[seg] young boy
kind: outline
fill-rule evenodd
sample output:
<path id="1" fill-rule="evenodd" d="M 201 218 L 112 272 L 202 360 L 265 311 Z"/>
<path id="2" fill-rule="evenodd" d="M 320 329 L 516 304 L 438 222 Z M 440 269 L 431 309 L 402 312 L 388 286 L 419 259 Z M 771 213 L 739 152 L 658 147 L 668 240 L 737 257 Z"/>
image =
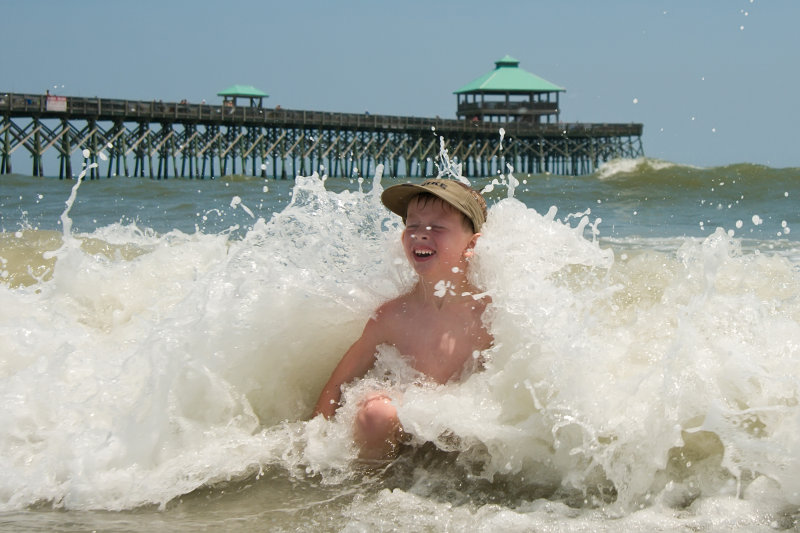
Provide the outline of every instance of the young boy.
<path id="1" fill-rule="evenodd" d="M 486 202 L 479 193 L 455 180 L 445 179 L 430 179 L 420 184 L 403 184 L 390 187 L 383 192 L 381 199 L 385 206 L 402 217 L 406 226 L 401 237 L 406 257 L 418 275 L 418 281 L 409 292 L 380 306 L 367 323 L 360 338 L 349 348 L 325 385 L 314 410 L 314 415 L 333 416 L 339 406 L 342 385 L 365 375 L 373 366 L 378 345 L 385 344 L 394 346 L 413 368 L 439 384 L 460 377 L 467 362 L 473 361 L 477 353 L 490 347 L 494 340 L 482 324 L 482 315 L 489 297 L 475 298 L 479 291 L 467 280 L 468 263 L 486 217 Z M 360 459 L 373 460 L 393 457 L 403 434 L 396 410 L 387 394 L 376 393 L 361 400 L 355 421 L 354 438 L 360 449 Z"/>

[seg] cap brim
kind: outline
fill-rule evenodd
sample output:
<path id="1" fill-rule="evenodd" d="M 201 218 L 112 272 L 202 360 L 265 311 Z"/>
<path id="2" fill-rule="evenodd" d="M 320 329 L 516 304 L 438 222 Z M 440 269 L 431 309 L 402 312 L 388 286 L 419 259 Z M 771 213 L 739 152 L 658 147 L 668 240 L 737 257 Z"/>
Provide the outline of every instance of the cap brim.
<path id="1" fill-rule="evenodd" d="M 436 192 L 412 183 L 405 183 L 392 186 L 384 190 L 381 196 L 381 201 L 389 210 L 402 217 L 405 222 L 408 205 L 414 197 L 422 193 L 430 193 L 440 197 Z"/>

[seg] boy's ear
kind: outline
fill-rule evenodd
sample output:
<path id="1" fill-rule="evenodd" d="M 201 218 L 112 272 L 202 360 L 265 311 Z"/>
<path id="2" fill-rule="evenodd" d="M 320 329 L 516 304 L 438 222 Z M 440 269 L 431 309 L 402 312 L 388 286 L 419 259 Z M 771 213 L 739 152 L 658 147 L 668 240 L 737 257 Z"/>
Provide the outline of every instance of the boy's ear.
<path id="1" fill-rule="evenodd" d="M 478 239 L 482 235 L 479 233 L 475 233 L 469 242 L 466 249 L 465 248 L 464 256 L 468 258 L 472 257 L 474 254 L 474 248 L 476 244 Z"/>

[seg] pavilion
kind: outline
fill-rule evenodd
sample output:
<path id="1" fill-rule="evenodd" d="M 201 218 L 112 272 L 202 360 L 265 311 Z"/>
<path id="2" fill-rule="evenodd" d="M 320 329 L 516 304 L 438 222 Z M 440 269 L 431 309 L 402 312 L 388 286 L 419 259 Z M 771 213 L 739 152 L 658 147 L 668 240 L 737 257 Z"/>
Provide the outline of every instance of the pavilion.
<path id="1" fill-rule="evenodd" d="M 518 122 L 541 124 L 559 121 L 559 93 L 566 90 L 520 68 L 518 60 L 508 55 L 495 62 L 495 69 L 471 82 L 454 92 L 457 96 L 457 117 L 477 121 Z"/>
<path id="2" fill-rule="evenodd" d="M 242 98 L 249 99 L 250 103 L 250 107 L 262 108 L 263 98 L 269 97 L 269 95 L 251 85 L 233 85 L 223 90 L 216 94 L 223 97 L 223 105 L 236 106 L 238 98 Z"/>

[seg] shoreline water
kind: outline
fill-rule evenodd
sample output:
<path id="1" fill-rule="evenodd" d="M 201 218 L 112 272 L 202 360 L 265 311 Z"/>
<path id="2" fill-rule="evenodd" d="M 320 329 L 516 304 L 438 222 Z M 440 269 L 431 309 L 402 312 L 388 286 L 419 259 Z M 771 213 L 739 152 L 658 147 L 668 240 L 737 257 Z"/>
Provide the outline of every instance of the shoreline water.
<path id="1" fill-rule="evenodd" d="M 419 444 L 382 475 L 368 476 L 352 467 L 347 422 L 305 422 L 317 390 L 377 302 L 401 290 L 410 279 L 396 244 L 399 221 L 385 213 L 373 191 L 396 180 L 234 180 L 153 182 L 126 178 L 81 183 L 68 216 L 74 242 L 64 239 L 62 214 L 74 181 L 59 187 L 45 179 L 0 178 L 0 391 L 0 465 L 8 475 L 0 486 L 0 530 L 259 530 L 468 529 L 595 531 L 769 530 L 794 528 L 798 519 L 798 411 L 800 347 L 800 214 L 793 205 L 800 192 L 800 170 L 770 169 L 750 165 L 700 169 L 642 162 L 592 177 L 520 176 L 512 199 L 502 176 L 477 182 L 489 190 L 490 220 L 476 252 L 478 282 L 493 291 L 492 328 L 499 345 L 489 355 L 487 369 L 458 384 L 407 391 L 400 414 Z M 403 372 L 383 353 L 387 375 Z"/>

